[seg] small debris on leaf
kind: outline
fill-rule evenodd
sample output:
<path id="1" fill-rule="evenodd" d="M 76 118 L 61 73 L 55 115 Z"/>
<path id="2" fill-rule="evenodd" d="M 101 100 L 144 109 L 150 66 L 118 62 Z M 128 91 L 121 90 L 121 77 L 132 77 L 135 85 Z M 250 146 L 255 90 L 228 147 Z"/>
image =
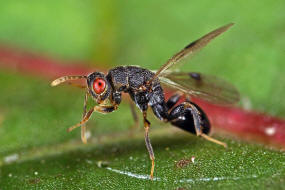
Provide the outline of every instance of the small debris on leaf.
<path id="1" fill-rule="evenodd" d="M 191 160 L 194 165 L 195 157 L 196 156 L 192 156 L 191 159 Z"/>
<path id="2" fill-rule="evenodd" d="M 19 155 L 16 153 L 14 154 L 9 155 L 5 157 L 4 158 L 4 162 L 8 164 L 16 161 L 19 159 Z"/>
<path id="3" fill-rule="evenodd" d="M 31 184 L 38 184 L 41 180 L 38 178 L 34 178 L 36 179 L 30 179 L 29 182 Z"/>
<path id="4" fill-rule="evenodd" d="M 189 165 L 190 162 L 194 163 L 195 159 L 195 156 L 192 156 L 191 159 L 182 159 L 176 162 L 176 167 L 179 168 L 183 168 Z"/>
<path id="5" fill-rule="evenodd" d="M 105 161 L 99 161 L 98 160 L 97 165 L 99 168 L 104 168 L 109 166 L 109 162 Z"/>

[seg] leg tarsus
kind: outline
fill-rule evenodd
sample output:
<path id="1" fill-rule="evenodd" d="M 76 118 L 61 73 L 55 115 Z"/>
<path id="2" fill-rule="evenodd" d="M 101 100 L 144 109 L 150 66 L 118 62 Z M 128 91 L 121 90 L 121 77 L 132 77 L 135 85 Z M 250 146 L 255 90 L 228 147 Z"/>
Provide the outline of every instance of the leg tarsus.
<path id="1" fill-rule="evenodd" d="M 150 179 L 153 180 L 153 177 L 155 165 L 155 158 L 153 158 L 155 157 L 151 158 L 152 164 L 151 170 Z"/>
<path id="2" fill-rule="evenodd" d="M 86 131 L 86 124 L 84 124 L 83 126 L 82 124 L 81 131 L 81 139 L 84 144 L 87 144 Z M 89 96 L 88 90 L 85 94 L 84 102 L 83 111 L 82 120 L 85 116 L 86 114 L 87 103 L 88 99 L 88 94 Z"/>
<path id="3" fill-rule="evenodd" d="M 200 136 L 207 140 L 220 145 L 224 146 L 224 148 L 227 148 L 227 144 L 218 140 L 211 137 L 203 133 L 200 135 Z"/>
<path id="4" fill-rule="evenodd" d="M 145 141 L 146 145 L 150 158 L 152 162 L 152 165 L 150 175 L 150 179 L 153 180 L 154 169 L 155 165 L 155 161 L 154 161 L 155 159 L 153 150 L 149 137 L 149 131 L 150 123 L 147 119 L 146 112 L 145 110 L 143 113 L 144 120 L 145 136 Z"/>

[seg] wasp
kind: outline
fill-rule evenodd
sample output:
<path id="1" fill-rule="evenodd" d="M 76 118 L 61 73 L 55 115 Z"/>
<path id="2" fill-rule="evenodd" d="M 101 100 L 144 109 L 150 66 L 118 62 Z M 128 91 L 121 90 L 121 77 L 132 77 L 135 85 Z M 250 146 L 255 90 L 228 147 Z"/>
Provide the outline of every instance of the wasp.
<path id="1" fill-rule="evenodd" d="M 147 111 L 150 106 L 154 114 L 158 119 L 164 122 L 168 122 L 179 128 L 208 140 L 226 147 L 226 144 L 207 135 L 210 131 L 211 126 L 206 114 L 198 105 L 190 101 L 191 96 L 197 97 L 216 104 L 233 104 L 239 100 L 239 94 L 235 87 L 229 83 L 216 77 L 195 72 L 181 72 L 175 69 L 179 62 L 188 56 L 194 54 L 204 47 L 212 40 L 226 31 L 234 24 L 231 23 L 214 30 L 188 45 L 172 57 L 160 68 L 156 71 L 152 71 L 138 66 L 120 66 L 113 68 L 106 74 L 96 71 L 88 75 L 72 76 L 64 76 L 52 81 L 51 86 L 56 86 L 64 82 L 82 79 L 86 79 L 86 85 L 79 86 L 86 89 L 84 104 L 84 108 L 82 120 L 77 124 L 69 128 L 68 132 L 78 127 L 81 127 L 81 137 L 83 142 L 86 142 L 85 133 L 86 127 L 85 125 L 94 111 L 105 114 L 117 110 L 122 98 L 122 93 L 128 93 L 131 99 L 136 105 L 142 113 L 145 133 L 145 142 L 151 161 L 151 165 L 150 178 L 153 179 L 155 160 L 154 153 L 149 136 L 150 124 L 151 124 L 147 118 Z M 163 85 L 176 89 L 178 93 L 176 93 L 167 100 L 165 98 L 162 86 Z M 86 112 L 86 101 L 90 95 L 97 104 L 91 109 Z M 177 105 L 184 95 L 187 97 L 183 102 Z"/>

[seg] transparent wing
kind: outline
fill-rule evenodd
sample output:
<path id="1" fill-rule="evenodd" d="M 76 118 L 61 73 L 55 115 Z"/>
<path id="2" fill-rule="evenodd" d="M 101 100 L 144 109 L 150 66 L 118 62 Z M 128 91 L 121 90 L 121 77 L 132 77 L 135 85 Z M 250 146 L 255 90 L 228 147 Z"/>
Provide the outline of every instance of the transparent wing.
<path id="1" fill-rule="evenodd" d="M 221 79 L 214 76 L 201 74 L 194 72 L 185 73 L 181 72 L 174 72 L 166 74 L 165 76 L 159 77 L 161 83 L 173 88 L 177 89 L 182 92 L 191 96 L 194 96 L 213 103 L 225 105 L 235 103 L 239 101 L 239 93 L 235 87 L 229 83 Z"/>
<path id="2" fill-rule="evenodd" d="M 207 45 L 211 40 L 228 30 L 233 24 L 234 23 L 230 23 L 215 30 L 205 35 L 199 39 L 193 42 L 188 45 L 183 49 L 168 60 L 156 73 L 152 80 L 157 77 L 160 77 L 161 75 L 165 75 L 163 73 L 171 67 L 179 62 L 183 59 L 192 54 L 193 54 L 201 49 Z"/>

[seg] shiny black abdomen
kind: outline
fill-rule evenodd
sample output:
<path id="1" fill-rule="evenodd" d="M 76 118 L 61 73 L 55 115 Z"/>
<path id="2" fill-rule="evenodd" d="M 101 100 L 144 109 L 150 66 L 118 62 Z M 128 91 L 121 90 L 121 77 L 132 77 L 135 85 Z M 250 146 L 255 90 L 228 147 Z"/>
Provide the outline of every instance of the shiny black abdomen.
<path id="1" fill-rule="evenodd" d="M 184 104 L 183 103 L 179 105 L 172 109 L 169 115 L 169 119 L 172 125 L 173 125 L 179 128 L 194 134 L 196 134 L 196 132 L 194 124 L 194 116 L 191 112 L 191 108 L 185 108 Z M 196 104 L 192 102 L 191 103 L 192 105 L 196 107 L 196 108 L 200 113 L 201 121 L 200 126 L 201 124 L 202 131 L 204 134 L 208 134 L 210 132 L 211 126 L 209 120 L 203 110 Z"/>

